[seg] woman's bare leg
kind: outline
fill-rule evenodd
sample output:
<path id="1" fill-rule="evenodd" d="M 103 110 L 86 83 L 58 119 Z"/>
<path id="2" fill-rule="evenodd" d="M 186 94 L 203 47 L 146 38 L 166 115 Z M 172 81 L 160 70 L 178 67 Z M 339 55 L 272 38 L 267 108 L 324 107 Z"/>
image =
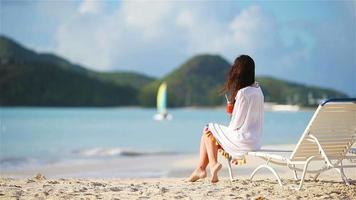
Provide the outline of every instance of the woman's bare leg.
<path id="1" fill-rule="evenodd" d="M 189 178 L 188 177 L 187 181 L 194 182 L 198 180 L 206 177 L 206 168 L 208 164 L 209 161 L 208 160 L 207 150 L 206 150 L 204 138 L 207 136 L 205 135 L 207 134 L 203 133 L 201 138 L 200 147 L 200 154 L 199 163 L 197 167 L 193 172 Z"/>
<path id="2" fill-rule="evenodd" d="M 206 137 L 204 137 L 205 145 L 208 156 L 209 164 L 211 169 L 210 169 L 212 177 L 211 180 L 212 183 L 218 182 L 219 181 L 218 176 L 218 172 L 221 168 L 222 166 L 219 162 L 218 164 L 217 157 L 218 149 L 215 143 L 210 138 Z"/>
<path id="3" fill-rule="evenodd" d="M 205 144 L 205 140 L 204 138 L 208 136 L 204 133 L 203 133 L 201 137 L 200 146 L 200 159 L 199 164 L 197 168 L 201 169 L 201 170 L 205 171 L 208 164 L 209 163 L 207 151 Z"/>

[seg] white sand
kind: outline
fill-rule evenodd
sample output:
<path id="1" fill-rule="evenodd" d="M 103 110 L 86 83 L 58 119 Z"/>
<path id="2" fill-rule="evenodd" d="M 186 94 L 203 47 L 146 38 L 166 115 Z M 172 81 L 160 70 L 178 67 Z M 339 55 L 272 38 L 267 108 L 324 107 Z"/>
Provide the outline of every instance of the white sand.
<path id="1" fill-rule="evenodd" d="M 84 199 L 354 199 L 356 196 L 356 185 L 348 186 L 341 183 L 328 180 L 319 182 L 307 181 L 303 190 L 297 191 L 291 189 L 287 186 L 281 187 L 274 181 L 268 179 L 251 182 L 247 180 L 237 180 L 231 183 L 229 180 L 224 179 L 216 184 L 212 184 L 207 180 L 200 181 L 193 183 L 186 183 L 182 179 L 174 178 L 133 179 L 54 179 L 48 180 L 41 178 L 19 179 L 12 179 L 0 178 L 0 199 Z M 286 183 L 290 185 L 295 184 L 294 181 L 287 180 Z"/>
<path id="2" fill-rule="evenodd" d="M 223 158 L 219 157 L 220 161 L 224 166 L 220 174 L 220 182 L 213 184 L 209 183 L 209 178 L 193 183 L 187 183 L 183 181 L 193 170 L 198 160 L 198 155 L 154 156 L 150 157 L 120 158 L 110 159 L 103 162 L 91 162 L 64 164 L 52 164 L 36 168 L 31 168 L 24 170 L 13 170 L 1 171 L 0 186 L 0 199 L 259 199 L 356 199 L 356 181 L 350 187 L 342 183 L 339 175 L 334 169 L 322 174 L 317 182 L 312 181 L 311 177 L 307 173 L 305 185 L 301 191 L 295 191 L 289 187 L 298 185 L 293 179 L 293 174 L 285 167 L 274 167 L 282 178 L 284 186 L 280 187 L 270 171 L 260 171 L 253 182 L 248 180 L 249 175 L 255 167 L 264 162 L 260 158 L 248 157 L 247 164 L 240 166 L 233 166 L 235 181 L 231 183 L 228 178 L 226 162 Z M 158 174 L 158 178 L 138 178 L 143 174 L 135 176 L 135 170 L 140 171 L 154 169 L 167 171 L 163 174 Z M 356 180 L 356 168 L 349 168 L 344 171 L 349 178 Z M 132 170 L 128 177 L 139 177 L 130 179 L 124 178 L 118 173 L 128 169 Z M 292 145 L 285 146 L 263 147 L 269 149 L 276 148 L 293 149 Z M 316 168 L 322 164 L 316 162 L 311 165 Z M 38 173 L 44 174 L 39 176 L 33 177 Z M 106 178 L 106 173 L 110 174 L 109 178 Z M 117 177 L 114 176 L 117 171 Z"/>

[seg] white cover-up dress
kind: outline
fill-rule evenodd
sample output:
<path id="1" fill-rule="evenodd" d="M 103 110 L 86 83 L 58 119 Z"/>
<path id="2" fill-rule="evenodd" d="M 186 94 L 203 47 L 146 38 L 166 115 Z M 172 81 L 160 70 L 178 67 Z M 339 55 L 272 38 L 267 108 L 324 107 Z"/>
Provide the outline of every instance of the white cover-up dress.
<path id="1" fill-rule="evenodd" d="M 233 111 L 231 119 L 229 126 L 225 126 L 220 124 L 214 123 L 209 123 L 208 128 L 214 137 L 223 149 L 232 156 L 235 157 L 244 155 L 248 151 L 260 149 L 261 145 L 261 140 L 263 128 L 264 110 L 264 97 L 261 88 L 257 83 L 253 85 L 240 89 L 236 95 L 235 100 Z"/>

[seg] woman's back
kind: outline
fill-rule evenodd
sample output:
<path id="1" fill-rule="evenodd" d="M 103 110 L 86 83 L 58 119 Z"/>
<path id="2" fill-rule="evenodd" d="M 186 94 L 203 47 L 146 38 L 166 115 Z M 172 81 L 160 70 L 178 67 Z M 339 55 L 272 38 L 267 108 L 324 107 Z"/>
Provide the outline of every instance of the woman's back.
<path id="1" fill-rule="evenodd" d="M 260 142 L 262 135 L 263 128 L 264 108 L 264 97 L 261 89 L 257 83 L 253 85 L 240 89 L 236 96 L 236 100 L 231 120 L 229 126 L 229 130 L 236 133 L 236 138 L 241 148 L 250 149 L 260 149 Z"/>

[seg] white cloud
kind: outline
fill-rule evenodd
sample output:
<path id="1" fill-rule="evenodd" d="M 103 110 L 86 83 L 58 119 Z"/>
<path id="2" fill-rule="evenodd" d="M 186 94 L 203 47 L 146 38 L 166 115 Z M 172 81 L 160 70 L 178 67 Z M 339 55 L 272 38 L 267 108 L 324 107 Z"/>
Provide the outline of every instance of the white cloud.
<path id="1" fill-rule="evenodd" d="M 232 61 L 237 54 L 247 53 L 252 54 L 258 61 L 272 56 L 271 48 L 280 49 L 273 54 L 282 52 L 283 46 L 282 41 L 278 37 L 278 32 L 274 17 L 264 12 L 260 6 L 253 6 L 246 8 L 229 20 L 222 21 L 214 15 L 206 15 L 204 6 L 190 6 L 184 3 L 123 1 L 120 7 L 114 12 L 109 14 L 96 12 L 96 15 L 85 15 L 79 14 L 60 27 L 57 36 L 57 52 L 70 58 L 74 61 L 78 62 L 98 70 L 121 69 L 130 69 L 134 70 L 146 68 L 148 73 L 161 75 L 168 72 L 177 65 L 177 58 L 185 59 L 195 54 L 202 53 L 215 53 L 225 55 Z M 83 5 L 92 5 L 85 2 L 79 6 L 82 10 Z"/>
<path id="2" fill-rule="evenodd" d="M 120 10 L 120 16 L 124 19 L 123 23 L 129 28 L 143 33 L 143 36 L 148 39 L 153 39 L 159 37 L 164 31 L 166 24 L 163 23 L 169 18 L 170 12 L 174 6 L 167 1 L 165 3 L 164 1 L 157 3 L 150 2 L 146 1 L 127 1 L 129 2 L 124 2 Z"/>
<path id="3" fill-rule="evenodd" d="M 263 11 L 261 7 L 257 6 L 251 6 L 243 11 L 233 19 L 229 26 L 232 33 L 231 42 L 239 46 L 240 49 L 246 50 L 250 50 L 254 52 L 258 51 L 260 49 L 264 50 L 272 47 L 280 42 L 276 37 L 278 29 L 277 29 L 274 18 Z"/>
<path id="4" fill-rule="evenodd" d="M 114 36 L 111 27 L 110 20 L 106 16 L 102 15 L 89 15 L 85 16 L 77 16 L 73 18 L 69 23 L 62 24 L 58 29 L 56 36 L 57 43 L 56 52 L 62 55 L 69 57 L 72 61 L 83 64 L 94 69 L 107 70 L 111 69 L 112 61 L 111 53 L 112 47 L 111 49 L 112 41 L 116 38 L 111 38 Z"/>
<path id="5" fill-rule="evenodd" d="M 178 26 L 186 27 L 188 28 L 192 28 L 190 29 L 194 28 L 195 22 L 194 24 L 194 20 L 193 17 L 194 19 L 193 13 L 189 10 L 185 10 L 181 12 L 177 17 L 176 21 Z"/>
<path id="6" fill-rule="evenodd" d="M 347 91 L 351 94 L 356 94 L 356 61 L 355 57 L 356 45 L 356 34 L 355 2 L 351 1 L 313 4 L 301 3 L 291 3 L 281 9 L 279 4 L 258 2 L 254 5 L 238 2 L 188 1 L 118 1 L 37 1 L 3 6 L 3 34 L 10 36 L 27 46 L 42 51 L 52 51 L 75 62 L 97 70 L 131 70 L 157 76 L 161 76 L 171 71 L 188 58 L 198 53 L 209 53 L 220 54 L 231 61 L 239 54 L 250 54 L 256 61 L 258 74 L 265 74 L 305 83 L 327 86 Z"/>
<path id="7" fill-rule="evenodd" d="M 97 13 L 94 15 L 85 15 L 79 14 L 60 26 L 56 35 L 57 45 L 56 52 L 69 58 L 73 61 L 83 64 L 97 70 L 128 69 L 134 69 L 133 65 L 140 66 L 134 63 L 141 63 L 137 61 L 138 57 L 142 63 L 148 57 L 154 57 L 148 53 L 162 53 L 162 51 L 166 51 L 171 42 L 167 41 L 162 42 L 166 31 L 166 25 L 162 24 L 168 14 L 165 10 L 169 9 L 170 5 L 165 3 L 155 4 L 138 4 L 138 2 L 123 2 L 121 7 L 112 13 L 108 14 L 104 13 Z M 154 66 L 158 71 L 161 66 L 152 62 L 150 65 Z M 156 43 L 162 41 L 160 45 Z"/>
<path id="8" fill-rule="evenodd" d="M 176 18 L 176 23 L 179 30 L 183 32 L 183 36 L 186 41 L 186 50 L 187 54 L 206 53 L 218 53 L 223 54 L 226 47 L 225 37 L 227 26 L 226 22 L 222 22 L 217 20 L 214 16 L 205 16 L 202 9 L 193 9 L 188 7 L 180 11 Z"/>
<path id="9" fill-rule="evenodd" d="M 303 40 L 299 40 L 286 45 L 283 41 L 281 37 L 280 29 L 277 25 L 275 17 L 263 10 L 260 6 L 253 5 L 244 9 L 229 20 L 225 21 L 220 21 L 213 15 L 207 15 L 201 10 L 191 10 L 187 8 L 181 12 L 177 17 L 177 25 L 185 31 L 185 37 L 187 42 L 185 46 L 188 54 L 192 55 L 204 52 L 221 54 L 233 61 L 235 57 L 241 54 L 250 54 L 260 65 L 258 65 L 258 74 L 268 74 L 272 71 L 276 73 L 282 73 L 290 67 L 292 63 L 287 61 L 296 61 L 301 62 L 306 60 L 305 53 L 308 47 L 305 45 Z"/>
<path id="10" fill-rule="evenodd" d="M 330 38 L 329 34 L 312 32 L 306 28 L 293 25 L 279 25 L 274 15 L 268 12 L 258 5 L 253 5 L 245 8 L 228 18 L 217 18 L 218 13 L 214 14 L 207 14 L 207 6 L 194 5 L 184 2 L 153 2 L 123 1 L 117 9 L 109 13 L 99 11 L 103 5 L 93 11 L 83 11 L 61 24 L 56 35 L 57 43 L 56 52 L 74 61 L 97 70 L 131 70 L 157 76 L 163 75 L 171 71 L 187 58 L 200 53 L 209 53 L 220 54 L 232 61 L 238 54 L 250 54 L 256 61 L 258 74 L 264 74 L 316 84 L 319 79 L 315 75 L 320 67 L 315 65 L 325 57 L 311 56 L 316 45 L 321 45 L 316 38 Z M 285 35 L 284 28 L 292 33 L 292 37 L 284 40 Z M 325 49 L 335 52 L 334 48 L 327 46 Z M 330 63 L 337 59 L 329 57 Z M 317 41 L 313 44 L 307 41 Z M 82 3 L 80 8 L 85 10 Z M 334 38 L 332 44 L 338 39 Z"/>
<path id="11" fill-rule="evenodd" d="M 104 6 L 104 1 L 100 0 L 83 0 L 83 1 L 80 5 L 78 11 L 82 14 L 97 14 L 101 12 Z"/>

